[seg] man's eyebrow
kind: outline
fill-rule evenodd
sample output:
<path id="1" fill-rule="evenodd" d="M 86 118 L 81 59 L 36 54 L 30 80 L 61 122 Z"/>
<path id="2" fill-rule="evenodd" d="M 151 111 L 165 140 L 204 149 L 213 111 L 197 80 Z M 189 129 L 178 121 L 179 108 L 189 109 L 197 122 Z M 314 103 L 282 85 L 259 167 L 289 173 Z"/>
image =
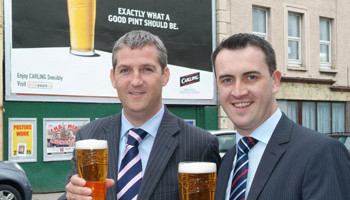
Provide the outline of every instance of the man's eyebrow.
<path id="1" fill-rule="evenodd" d="M 253 70 L 254 71 L 248 71 L 242 74 L 244 75 L 257 74 L 261 74 L 261 72 Z M 233 77 L 233 75 L 227 74 L 222 74 L 224 75 L 220 75 L 218 78 L 218 79 L 229 78 Z"/>
<path id="2" fill-rule="evenodd" d="M 116 68 L 128 67 L 128 65 L 127 65 L 121 64 L 123 65 L 117 65 Z"/>
<path id="3" fill-rule="evenodd" d="M 261 74 L 261 72 L 253 70 L 254 71 L 248 71 L 244 73 L 243 74 L 243 75 L 256 74 Z"/>
<path id="4" fill-rule="evenodd" d="M 228 74 L 224 74 L 222 75 L 221 75 L 217 78 L 221 79 L 226 78 L 230 78 L 234 76 Z"/>

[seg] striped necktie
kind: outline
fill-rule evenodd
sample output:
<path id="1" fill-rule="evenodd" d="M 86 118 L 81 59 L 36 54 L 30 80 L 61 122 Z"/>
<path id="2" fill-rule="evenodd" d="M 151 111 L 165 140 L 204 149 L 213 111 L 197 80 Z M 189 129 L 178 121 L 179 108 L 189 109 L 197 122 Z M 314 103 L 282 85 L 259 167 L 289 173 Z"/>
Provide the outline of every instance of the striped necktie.
<path id="1" fill-rule="evenodd" d="M 120 168 L 118 175 L 117 188 L 118 192 L 117 197 L 118 200 L 128 200 L 137 199 L 138 191 L 141 184 L 142 178 L 142 169 L 141 158 L 139 154 L 138 145 L 147 134 L 148 133 L 141 129 L 130 129 L 128 133 L 128 138 L 126 148 L 122 160 Z"/>
<path id="2" fill-rule="evenodd" d="M 248 170 L 248 153 L 250 149 L 254 147 L 254 145 L 259 141 L 254 138 L 250 137 L 244 137 L 239 140 L 238 144 L 237 159 L 233 174 L 233 178 L 231 186 L 230 200 L 244 200 L 245 198 L 246 186 Z"/>

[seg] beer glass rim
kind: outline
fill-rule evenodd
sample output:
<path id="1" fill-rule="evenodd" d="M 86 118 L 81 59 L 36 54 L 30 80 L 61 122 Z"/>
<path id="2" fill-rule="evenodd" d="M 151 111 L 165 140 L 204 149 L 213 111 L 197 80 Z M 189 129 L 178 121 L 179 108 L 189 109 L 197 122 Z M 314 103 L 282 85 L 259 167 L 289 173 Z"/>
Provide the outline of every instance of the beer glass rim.
<path id="1" fill-rule="evenodd" d="M 206 173 L 212 173 L 217 171 L 216 167 L 216 163 L 212 162 L 198 161 L 181 161 L 183 162 L 179 162 L 178 172 L 181 173 L 193 173 L 197 174 Z"/>
<path id="2" fill-rule="evenodd" d="M 107 140 L 88 139 L 84 139 L 86 140 L 80 140 L 75 142 L 75 149 L 107 149 Z"/>

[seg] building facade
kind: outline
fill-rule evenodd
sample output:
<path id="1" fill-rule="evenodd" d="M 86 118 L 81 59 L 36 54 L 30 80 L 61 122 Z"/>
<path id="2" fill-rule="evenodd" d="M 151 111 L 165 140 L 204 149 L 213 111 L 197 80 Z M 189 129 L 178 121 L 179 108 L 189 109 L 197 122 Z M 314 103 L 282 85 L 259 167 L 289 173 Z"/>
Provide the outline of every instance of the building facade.
<path id="1" fill-rule="evenodd" d="M 217 0 L 216 4 L 217 16 L 217 42 L 233 34 L 243 32 L 253 33 L 269 41 L 275 50 L 278 70 L 282 73 L 281 87 L 277 97 L 281 110 L 297 123 L 326 134 L 350 132 L 350 58 L 349 54 L 350 42 L 348 38 L 350 34 L 350 0 L 321 0 L 316 2 L 309 0 L 285 0 L 281 1 L 271 0 L 248 0 L 244 1 L 232 0 Z M 234 129 L 233 125 L 227 117 L 222 108 L 219 109 L 219 129 Z"/>

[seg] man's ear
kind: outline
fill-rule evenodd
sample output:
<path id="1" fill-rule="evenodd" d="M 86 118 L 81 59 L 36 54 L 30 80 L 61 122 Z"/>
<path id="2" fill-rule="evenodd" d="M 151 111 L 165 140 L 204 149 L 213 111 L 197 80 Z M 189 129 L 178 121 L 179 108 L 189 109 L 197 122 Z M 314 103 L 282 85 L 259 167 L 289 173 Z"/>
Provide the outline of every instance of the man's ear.
<path id="1" fill-rule="evenodd" d="M 276 93 L 279 91 L 279 90 L 281 78 L 281 72 L 279 70 L 275 70 L 272 76 L 273 82 L 273 91 L 271 92 Z"/>
<path id="2" fill-rule="evenodd" d="M 170 74 L 170 69 L 167 67 L 165 67 L 163 71 L 162 77 L 163 75 L 162 85 L 165 86 L 166 86 L 169 80 Z"/>
<path id="3" fill-rule="evenodd" d="M 110 72 L 110 79 L 113 87 L 116 89 L 116 83 L 114 75 L 114 69 L 112 68 Z"/>

